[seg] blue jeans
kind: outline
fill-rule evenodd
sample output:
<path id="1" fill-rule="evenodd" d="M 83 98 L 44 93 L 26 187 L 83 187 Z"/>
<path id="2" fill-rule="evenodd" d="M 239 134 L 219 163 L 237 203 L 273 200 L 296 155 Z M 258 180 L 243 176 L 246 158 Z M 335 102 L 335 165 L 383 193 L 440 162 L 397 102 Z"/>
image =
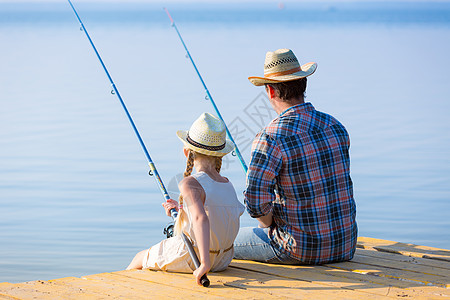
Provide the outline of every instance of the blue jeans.
<path id="1" fill-rule="evenodd" d="M 269 228 L 241 227 L 234 243 L 234 259 L 250 260 L 268 263 L 279 264 L 288 264 L 295 265 L 302 264 L 301 261 L 291 258 L 286 254 L 281 252 L 271 244 L 268 234 Z"/>

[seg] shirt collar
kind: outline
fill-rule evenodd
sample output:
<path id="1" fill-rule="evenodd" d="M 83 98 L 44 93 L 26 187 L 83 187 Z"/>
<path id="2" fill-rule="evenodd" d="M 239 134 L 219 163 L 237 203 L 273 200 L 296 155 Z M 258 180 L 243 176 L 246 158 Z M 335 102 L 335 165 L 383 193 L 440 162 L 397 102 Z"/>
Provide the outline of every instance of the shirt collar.
<path id="1" fill-rule="evenodd" d="M 292 106 L 282 112 L 279 116 L 280 117 L 284 116 L 282 115 L 297 114 L 303 113 L 305 112 L 315 110 L 314 106 L 311 103 L 307 102 L 305 103 L 304 103 Z"/>

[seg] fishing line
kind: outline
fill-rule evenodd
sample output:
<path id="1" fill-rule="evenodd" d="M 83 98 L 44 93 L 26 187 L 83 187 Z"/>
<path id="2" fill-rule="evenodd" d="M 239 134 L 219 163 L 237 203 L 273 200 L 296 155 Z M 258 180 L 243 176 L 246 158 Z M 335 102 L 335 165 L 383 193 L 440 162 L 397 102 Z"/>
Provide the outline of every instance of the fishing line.
<path id="1" fill-rule="evenodd" d="M 226 125 L 226 123 L 222 117 L 209 91 L 196 65 L 177 27 L 167 8 L 164 8 L 171 22 L 171 26 L 175 29 L 180 40 L 187 54 L 187 58 L 189 58 L 206 92 L 206 100 L 210 100 L 218 116 L 222 121 L 224 123 L 227 134 L 229 139 L 234 143 L 235 147 L 234 151 L 238 157 L 240 161 L 245 173 L 247 173 L 247 166 L 236 143 L 233 138 Z"/>
<path id="2" fill-rule="evenodd" d="M 137 137 L 147 159 L 150 168 L 149 175 L 154 176 L 161 191 L 165 199 L 169 201 L 170 197 L 158 172 L 143 141 L 131 116 L 117 88 L 104 63 L 85 27 L 75 8 L 70 0 L 68 1 L 80 24 L 80 29 L 84 32 L 92 47 L 105 72 L 111 84 L 112 89 L 111 93 L 117 96 Z M 196 268 L 200 268 L 200 263 L 191 243 L 183 232 L 181 235 L 184 242 L 188 249 L 188 250 Z M 210 282 L 205 273 L 201 278 L 201 282 L 204 287 L 209 287 Z M 177 217 L 178 213 L 175 209 L 171 209 L 171 215 L 174 221 Z"/>

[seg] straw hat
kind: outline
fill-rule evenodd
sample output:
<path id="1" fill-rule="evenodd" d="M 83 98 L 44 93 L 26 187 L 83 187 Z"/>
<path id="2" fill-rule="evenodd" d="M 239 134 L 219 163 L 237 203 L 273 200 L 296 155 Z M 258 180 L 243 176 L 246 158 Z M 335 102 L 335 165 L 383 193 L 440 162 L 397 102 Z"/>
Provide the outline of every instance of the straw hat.
<path id="1" fill-rule="evenodd" d="M 267 52 L 264 65 L 264 77 L 253 76 L 248 78 L 253 85 L 260 86 L 266 83 L 276 83 L 297 80 L 311 75 L 315 72 L 317 65 L 314 61 L 301 66 L 293 52 L 289 49 L 280 49 L 273 52 Z"/>
<path id="2" fill-rule="evenodd" d="M 192 125 L 188 131 L 177 131 L 177 135 L 182 141 L 187 148 L 206 155 L 221 157 L 232 151 L 235 147 L 234 143 L 226 138 L 226 129 L 224 123 L 219 119 L 208 113 L 203 113 Z"/>

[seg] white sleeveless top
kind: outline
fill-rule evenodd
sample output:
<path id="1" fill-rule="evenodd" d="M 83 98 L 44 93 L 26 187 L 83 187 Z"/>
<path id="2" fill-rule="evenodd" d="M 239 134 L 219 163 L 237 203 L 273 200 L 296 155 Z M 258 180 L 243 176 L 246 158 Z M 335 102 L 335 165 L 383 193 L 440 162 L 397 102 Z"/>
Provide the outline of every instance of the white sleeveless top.
<path id="1" fill-rule="evenodd" d="M 229 181 L 224 183 L 215 181 L 202 171 L 192 175 L 199 183 L 205 191 L 205 200 L 204 207 L 210 223 L 210 247 L 211 271 L 220 271 L 226 269 L 233 257 L 233 249 L 231 248 L 239 230 L 240 225 L 239 218 L 244 213 L 244 207 L 238 200 L 234 187 Z M 180 236 L 177 236 L 164 240 L 149 249 L 143 261 L 143 268 L 153 269 L 177 272 L 182 272 L 191 273 L 195 268 L 186 247 Z M 191 224 L 191 216 L 186 202 L 183 207 L 190 222 L 185 225 L 184 230 L 196 247 L 196 239 Z"/>

